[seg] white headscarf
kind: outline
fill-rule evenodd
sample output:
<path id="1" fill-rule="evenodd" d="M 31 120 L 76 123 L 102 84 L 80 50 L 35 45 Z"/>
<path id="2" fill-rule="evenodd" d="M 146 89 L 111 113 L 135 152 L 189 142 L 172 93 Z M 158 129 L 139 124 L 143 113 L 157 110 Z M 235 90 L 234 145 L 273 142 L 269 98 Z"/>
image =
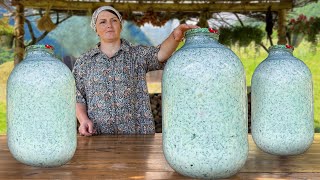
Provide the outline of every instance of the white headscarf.
<path id="1" fill-rule="evenodd" d="M 120 21 L 121 22 L 122 22 L 122 18 L 120 14 L 117 10 L 110 6 L 103 6 L 95 10 L 92 16 L 90 25 L 93 30 L 96 31 L 96 24 L 97 18 L 100 13 L 100 12 L 104 11 L 108 11 L 109 10 L 114 12 L 117 16 Z"/>

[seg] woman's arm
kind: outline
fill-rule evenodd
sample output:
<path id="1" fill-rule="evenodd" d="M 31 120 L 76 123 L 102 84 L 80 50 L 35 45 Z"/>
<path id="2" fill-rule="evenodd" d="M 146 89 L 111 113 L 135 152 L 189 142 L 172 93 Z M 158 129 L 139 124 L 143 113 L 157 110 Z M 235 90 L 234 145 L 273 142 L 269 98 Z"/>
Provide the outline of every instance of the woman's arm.
<path id="1" fill-rule="evenodd" d="M 161 44 L 160 49 L 158 55 L 158 60 L 161 62 L 166 62 L 170 57 L 176 49 L 181 41 L 183 40 L 185 32 L 190 29 L 197 28 L 199 27 L 194 25 L 181 24 L 176 28 L 173 31 L 165 41 Z"/>
<path id="2" fill-rule="evenodd" d="M 91 120 L 89 118 L 87 114 L 87 109 L 85 105 L 81 103 L 76 103 L 76 115 L 78 120 L 80 124 L 79 128 L 78 128 L 80 135 L 89 136 L 91 136 L 94 132 L 93 124 Z"/>

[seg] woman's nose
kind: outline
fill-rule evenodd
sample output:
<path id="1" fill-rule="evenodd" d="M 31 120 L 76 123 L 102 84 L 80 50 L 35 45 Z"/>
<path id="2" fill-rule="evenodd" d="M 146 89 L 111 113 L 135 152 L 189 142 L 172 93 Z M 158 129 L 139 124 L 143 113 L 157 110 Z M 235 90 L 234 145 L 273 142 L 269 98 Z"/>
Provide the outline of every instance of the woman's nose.
<path id="1" fill-rule="evenodd" d="M 112 26 L 112 25 L 111 21 L 110 21 L 106 23 L 106 27 L 109 28 L 113 27 Z"/>

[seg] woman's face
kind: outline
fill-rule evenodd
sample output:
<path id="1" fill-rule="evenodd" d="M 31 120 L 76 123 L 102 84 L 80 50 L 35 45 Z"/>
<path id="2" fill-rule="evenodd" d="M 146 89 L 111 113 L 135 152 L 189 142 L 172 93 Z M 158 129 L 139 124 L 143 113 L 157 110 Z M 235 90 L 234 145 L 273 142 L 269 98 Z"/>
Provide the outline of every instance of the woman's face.
<path id="1" fill-rule="evenodd" d="M 117 16 L 110 12 L 106 11 L 102 11 L 98 16 L 97 18 L 96 25 L 96 30 L 98 35 L 101 39 L 103 41 L 110 42 L 115 41 L 120 39 L 121 27 L 121 23 Z"/>

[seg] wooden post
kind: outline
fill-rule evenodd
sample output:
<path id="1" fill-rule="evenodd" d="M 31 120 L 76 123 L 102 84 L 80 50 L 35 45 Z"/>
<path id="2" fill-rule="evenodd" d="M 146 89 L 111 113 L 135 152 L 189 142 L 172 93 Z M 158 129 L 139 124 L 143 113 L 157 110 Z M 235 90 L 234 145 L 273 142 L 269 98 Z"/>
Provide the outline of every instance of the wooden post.
<path id="1" fill-rule="evenodd" d="M 286 30 L 285 26 L 287 11 L 286 9 L 281 9 L 283 10 L 278 11 L 278 44 L 287 44 L 286 35 Z"/>
<path id="2" fill-rule="evenodd" d="M 14 65 L 16 65 L 22 61 L 23 60 L 24 52 L 24 47 L 25 49 L 24 42 L 24 19 L 25 21 L 24 12 L 24 6 L 20 4 L 18 4 L 17 6 L 16 4 L 15 22 L 14 28 L 15 30 L 15 47 L 14 52 L 15 50 L 14 59 Z"/>
<path id="3" fill-rule="evenodd" d="M 208 19 L 210 19 L 212 15 L 212 13 L 208 12 L 210 11 L 204 10 L 204 12 L 201 12 L 199 16 L 199 22 L 197 24 L 198 26 L 203 27 L 208 27 Z"/>

